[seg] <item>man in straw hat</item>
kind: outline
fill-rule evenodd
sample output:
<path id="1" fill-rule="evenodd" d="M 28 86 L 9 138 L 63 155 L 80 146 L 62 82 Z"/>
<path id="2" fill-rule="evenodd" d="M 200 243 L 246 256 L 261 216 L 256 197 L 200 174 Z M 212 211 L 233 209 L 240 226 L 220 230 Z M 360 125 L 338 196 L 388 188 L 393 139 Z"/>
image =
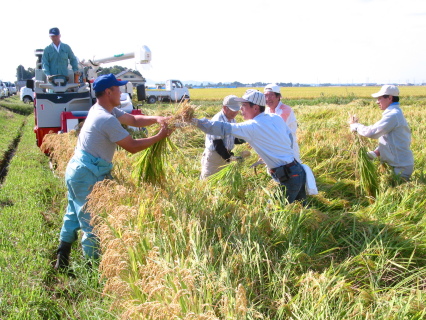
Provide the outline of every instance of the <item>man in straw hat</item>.
<path id="1" fill-rule="evenodd" d="M 224 136 L 228 134 L 246 140 L 264 161 L 271 175 L 281 186 L 285 197 L 289 203 L 306 198 L 305 184 L 306 180 L 306 174 L 302 167 L 294 158 L 291 141 L 292 139 L 290 131 L 283 119 L 275 114 L 267 114 L 264 112 L 266 103 L 264 94 L 257 90 L 249 89 L 245 93 L 241 98 L 234 99 L 241 103 L 241 112 L 245 121 L 241 123 L 231 123 L 215 121 L 211 121 L 206 119 L 193 119 L 193 124 L 195 125 L 205 133 Z"/>
<path id="2" fill-rule="evenodd" d="M 362 136 L 374 139 L 378 139 L 378 147 L 373 151 L 367 152 L 370 159 L 378 158 L 392 167 L 395 173 L 404 179 L 409 180 L 412 174 L 414 166 L 414 161 L 412 152 L 410 148 L 411 140 L 411 131 L 400 107 L 399 102 L 399 90 L 397 86 L 393 85 L 383 85 L 379 92 L 372 94 L 372 97 L 377 98 L 377 103 L 382 111 L 382 118 L 373 125 L 368 126 L 358 123 L 357 116 L 350 116 L 349 121 L 351 131 L 356 132 Z"/>

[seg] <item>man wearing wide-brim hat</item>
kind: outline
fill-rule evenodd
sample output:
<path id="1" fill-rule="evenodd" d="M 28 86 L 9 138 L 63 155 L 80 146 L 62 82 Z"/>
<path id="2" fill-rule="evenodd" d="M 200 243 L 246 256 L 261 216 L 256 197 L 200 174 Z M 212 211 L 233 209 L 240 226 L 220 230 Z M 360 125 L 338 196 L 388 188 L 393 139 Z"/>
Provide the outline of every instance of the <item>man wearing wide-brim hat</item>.
<path id="1" fill-rule="evenodd" d="M 373 125 L 368 126 L 358 123 L 357 117 L 350 117 L 349 121 L 350 125 L 351 131 L 356 132 L 362 136 L 374 139 L 378 139 L 378 147 L 373 151 L 367 152 L 370 159 L 378 158 L 392 167 L 395 173 L 406 180 L 410 179 L 414 168 L 414 163 L 413 154 L 410 148 L 411 140 L 411 131 L 400 107 L 399 102 L 399 90 L 397 86 L 393 85 L 383 85 L 379 92 L 372 94 L 372 97 L 377 98 L 377 103 L 383 112 L 381 119 Z"/>

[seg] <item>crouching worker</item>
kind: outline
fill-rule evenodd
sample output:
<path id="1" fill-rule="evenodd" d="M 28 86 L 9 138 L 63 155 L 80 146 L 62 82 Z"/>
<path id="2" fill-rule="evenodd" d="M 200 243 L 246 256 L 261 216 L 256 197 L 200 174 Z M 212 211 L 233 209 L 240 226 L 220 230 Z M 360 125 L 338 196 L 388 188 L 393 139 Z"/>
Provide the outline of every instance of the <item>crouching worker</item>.
<path id="1" fill-rule="evenodd" d="M 410 148 L 411 140 L 411 131 L 400 107 L 399 102 L 399 88 L 393 85 L 383 85 L 379 92 L 372 94 L 372 97 L 377 98 L 376 102 L 381 110 L 383 111 L 381 120 L 372 125 L 368 126 L 358 123 L 357 116 L 350 116 L 349 121 L 351 131 L 356 132 L 360 135 L 366 137 L 373 139 L 378 139 L 378 146 L 375 150 L 368 152 L 369 159 L 379 158 L 381 162 L 385 162 L 392 167 L 395 174 L 405 180 L 409 180 L 414 170 L 414 161 L 413 154 Z"/>
<path id="2" fill-rule="evenodd" d="M 305 189 L 306 175 L 301 165 L 295 160 L 292 145 L 291 131 L 281 117 L 275 114 L 265 114 L 265 95 L 257 90 L 248 89 L 242 98 L 235 98 L 235 101 L 241 102 L 241 112 L 245 121 L 240 123 L 234 123 L 215 121 L 210 121 L 206 119 L 193 119 L 193 123 L 205 133 L 220 136 L 232 135 L 235 137 L 245 140 L 258 154 L 265 163 L 274 180 L 280 183 L 287 201 L 291 203 L 297 200 L 302 200 L 306 199 L 306 193 Z"/>
<path id="3" fill-rule="evenodd" d="M 69 259 L 72 243 L 77 240 L 77 232 L 81 229 L 83 233 L 82 238 L 82 247 L 86 258 L 93 259 L 99 259 L 99 246 L 97 236 L 92 232 L 93 228 L 90 224 L 90 213 L 86 211 L 85 205 L 87 198 L 96 182 L 110 177 L 113 156 L 117 145 L 131 153 L 135 153 L 147 148 L 170 135 L 172 131 L 168 128 L 164 117 L 136 115 L 131 115 L 117 108 L 120 104 L 120 86 L 125 85 L 128 81 L 118 81 L 113 74 L 99 76 L 94 82 L 93 87 L 98 102 L 92 106 L 81 129 L 74 154 L 67 166 L 65 177 L 68 193 L 68 204 L 66 213 L 63 220 L 63 224 L 60 234 L 60 243 L 57 253 L 57 260 L 54 268 L 58 270 L 66 270 L 69 265 Z M 161 128 L 157 135 L 147 138 L 133 139 L 127 131 L 123 128 L 122 124 L 137 127 L 147 126 L 156 123 L 161 124 Z"/>

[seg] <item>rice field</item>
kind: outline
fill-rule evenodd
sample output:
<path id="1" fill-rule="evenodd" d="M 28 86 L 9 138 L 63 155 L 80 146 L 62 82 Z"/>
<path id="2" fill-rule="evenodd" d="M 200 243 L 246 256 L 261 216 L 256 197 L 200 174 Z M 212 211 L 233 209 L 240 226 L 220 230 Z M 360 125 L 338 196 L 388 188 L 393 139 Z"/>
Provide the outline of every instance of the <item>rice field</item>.
<path id="1" fill-rule="evenodd" d="M 426 317 L 426 264 L 425 173 L 426 155 L 422 139 L 426 133 L 426 114 L 422 100 L 402 108 L 413 132 L 412 148 L 415 155 L 415 171 L 411 182 L 400 184 L 393 182 L 390 170 L 376 161 L 367 165 L 378 171 L 374 174 L 364 171 L 359 153 L 361 147 L 371 151 L 375 141 L 357 137 L 349 131 L 348 114 L 358 114 L 361 123 L 374 123 L 382 116 L 373 100 L 356 97 L 348 104 L 293 105 L 299 124 L 298 135 L 302 161 L 310 166 L 316 176 L 319 194 L 309 198 L 309 205 L 304 207 L 299 202 L 288 206 L 276 197 L 277 187 L 263 170 L 256 171 L 249 167 L 258 157 L 247 144 L 236 147 L 236 154 L 251 150 L 251 156 L 242 163 L 233 163 L 220 180 L 199 181 L 200 160 L 204 144 L 204 134 L 193 126 L 178 128 L 170 138 L 175 148 L 162 148 L 171 152 L 162 168 L 164 183 L 143 182 L 132 174 L 137 157 L 118 150 L 115 157 L 114 181 L 105 181 L 96 185 L 88 203 L 103 249 L 100 272 L 105 280 L 104 294 L 114 298 L 113 308 L 122 319 L 403 319 L 420 319 Z M 212 116 L 221 108 L 208 101 L 197 105 L 195 116 Z M 147 105 L 143 111 L 148 114 L 173 114 L 177 106 L 161 104 L 161 113 L 156 105 Z M 208 89 L 215 98 L 230 93 Z"/>
<path id="2" fill-rule="evenodd" d="M 284 99 L 314 99 L 324 97 L 330 97 L 334 96 L 341 97 L 371 98 L 371 94 L 379 91 L 380 86 L 365 86 L 357 87 L 353 86 L 347 87 L 281 87 L 281 93 Z M 238 88 L 230 88 L 212 89 L 208 88 L 204 89 L 190 89 L 191 100 L 219 100 L 228 95 L 233 94 L 241 97 L 247 89 L 256 89 L 263 92 L 263 88 L 257 87 Z M 426 97 L 426 86 L 399 86 L 401 97 Z"/>
<path id="3" fill-rule="evenodd" d="M 361 123 L 371 124 L 381 118 L 381 112 L 369 96 L 379 88 L 371 88 L 364 96 L 351 95 L 348 100 L 330 99 L 340 103 L 330 103 L 326 96 L 337 97 L 340 92 L 314 93 L 309 88 L 287 88 L 305 90 L 302 98 L 289 101 L 299 122 L 298 135 L 302 161 L 311 168 L 316 178 L 319 194 L 310 197 L 307 207 L 297 203 L 287 205 L 277 197 L 277 187 L 263 169 L 249 167 L 259 158 L 247 144 L 239 145 L 234 151 L 236 155 L 248 151 L 252 154 L 241 163 L 233 162 L 219 179 L 199 180 L 201 155 L 204 148 L 204 133 L 191 126 L 178 127 L 169 139 L 172 147 L 160 148 L 168 154 L 161 158 L 161 167 L 152 163 L 146 168 L 160 168 L 162 183 L 141 178 L 141 173 L 135 170 L 139 161 L 149 165 L 139 154 L 131 155 L 120 149 L 114 156 L 113 180 L 107 180 L 97 184 L 89 199 L 89 206 L 94 224 L 101 241 L 102 255 L 99 268 L 90 281 L 98 281 L 99 299 L 87 305 L 96 305 L 96 314 L 121 319 L 363 319 L 426 319 L 426 197 L 426 150 L 423 145 L 426 132 L 426 103 L 421 86 L 410 96 L 402 96 L 401 106 L 412 130 L 412 148 L 415 159 L 415 169 L 412 181 L 405 183 L 396 183 L 387 167 L 376 161 L 363 165 L 366 159 L 359 154 L 360 149 L 371 150 L 375 145 L 375 141 L 358 137 L 349 131 L 348 115 L 357 114 Z M 247 88 L 240 88 L 241 92 L 218 89 L 196 89 L 207 94 L 198 98 L 192 91 L 196 117 L 212 117 L 220 108 L 221 100 L 228 94 L 241 95 Z M 50 135 L 45 147 L 51 147 L 57 174 L 60 180 L 76 140 L 75 132 L 61 135 Z M 151 115 L 174 115 L 179 108 L 174 104 L 156 104 L 142 106 L 143 113 Z M 86 319 L 91 309 L 78 310 L 79 299 L 66 312 L 53 302 L 48 306 L 58 314 L 78 314 Z M 72 280 L 60 281 L 65 297 L 81 296 Z M 47 196 L 43 203 L 48 203 L 51 196 L 58 200 L 65 195 L 60 193 Z M 65 199 L 61 208 L 54 206 L 58 216 L 65 211 Z M 71 267 L 80 271 L 75 252 Z M 156 150 L 152 150 L 149 161 L 154 162 Z M 101 303 L 111 303 L 104 311 Z M 156 128 L 150 128 L 149 134 L 155 134 Z M 27 306 L 30 312 L 35 304 Z"/>

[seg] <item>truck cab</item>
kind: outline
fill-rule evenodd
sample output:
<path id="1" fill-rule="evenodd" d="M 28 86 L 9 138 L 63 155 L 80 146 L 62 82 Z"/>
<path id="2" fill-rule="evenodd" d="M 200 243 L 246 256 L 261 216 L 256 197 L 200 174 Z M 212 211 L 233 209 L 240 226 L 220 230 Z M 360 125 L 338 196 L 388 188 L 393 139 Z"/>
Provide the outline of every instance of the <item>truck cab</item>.
<path id="1" fill-rule="evenodd" d="M 137 86 L 138 101 L 147 101 L 150 105 L 158 101 L 170 101 L 179 102 L 184 99 L 190 99 L 190 94 L 188 88 L 184 86 L 180 80 L 175 80 L 171 79 L 166 81 L 164 90 L 160 89 L 161 90 L 146 90 L 144 86 Z"/>

